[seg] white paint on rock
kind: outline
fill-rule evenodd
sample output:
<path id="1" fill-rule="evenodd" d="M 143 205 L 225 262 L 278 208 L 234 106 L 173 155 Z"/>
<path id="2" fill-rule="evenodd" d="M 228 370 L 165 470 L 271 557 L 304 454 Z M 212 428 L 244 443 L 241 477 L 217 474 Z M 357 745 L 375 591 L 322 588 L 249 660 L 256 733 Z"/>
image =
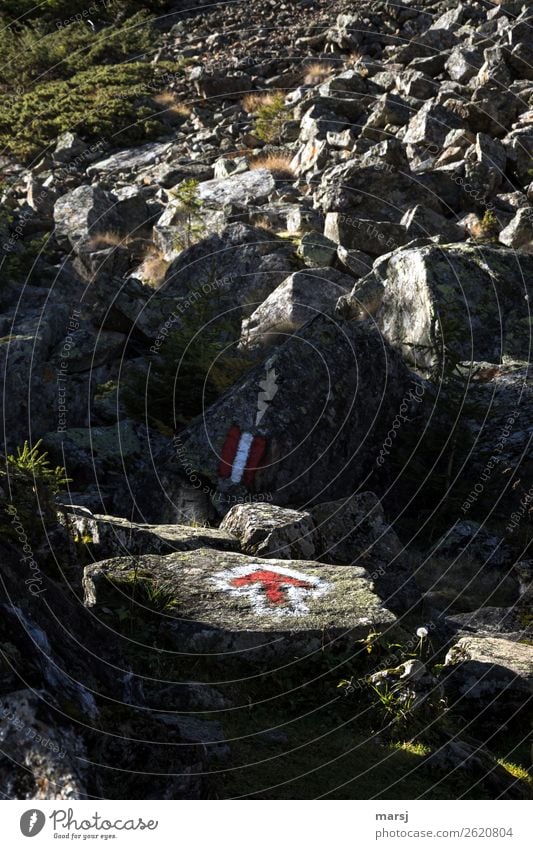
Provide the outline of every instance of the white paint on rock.
<path id="1" fill-rule="evenodd" d="M 309 608 L 306 602 L 324 595 L 330 589 L 330 584 L 321 578 L 284 567 L 276 566 L 266 561 L 235 567 L 219 572 L 213 576 L 212 581 L 217 587 L 233 596 L 242 598 L 243 593 L 247 595 L 255 614 L 279 618 L 287 616 L 306 616 L 309 612 Z M 284 585 L 284 589 L 287 599 L 287 603 L 283 605 L 271 604 L 266 597 L 264 587 L 259 584 L 251 584 L 245 587 L 235 587 L 232 583 L 235 579 L 245 577 L 258 571 L 270 571 L 280 575 L 306 582 L 312 586 L 304 588 L 288 584 Z"/>

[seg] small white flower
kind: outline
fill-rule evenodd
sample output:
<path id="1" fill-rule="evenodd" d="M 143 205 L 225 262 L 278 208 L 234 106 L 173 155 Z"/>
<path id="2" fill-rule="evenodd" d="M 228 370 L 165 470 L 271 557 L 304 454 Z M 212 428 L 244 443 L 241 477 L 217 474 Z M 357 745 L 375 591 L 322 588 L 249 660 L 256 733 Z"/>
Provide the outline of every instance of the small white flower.
<path id="1" fill-rule="evenodd" d="M 425 639 L 428 635 L 428 629 L 424 627 L 421 627 L 417 629 L 416 634 L 420 639 Z"/>

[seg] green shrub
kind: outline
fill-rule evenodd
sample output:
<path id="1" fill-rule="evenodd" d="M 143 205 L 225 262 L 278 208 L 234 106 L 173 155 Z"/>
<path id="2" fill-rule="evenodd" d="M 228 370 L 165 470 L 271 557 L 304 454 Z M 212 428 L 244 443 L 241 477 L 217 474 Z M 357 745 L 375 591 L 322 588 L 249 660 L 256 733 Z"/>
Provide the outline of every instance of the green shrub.
<path id="1" fill-rule="evenodd" d="M 64 468 L 57 466 L 52 468 L 45 453 L 40 452 L 41 439 L 31 448 L 26 440 L 23 446 L 17 448 L 15 453 L 7 455 L 0 464 L 0 481 L 1 487 L 23 522 L 30 528 L 34 528 L 36 537 L 43 529 L 35 520 L 38 514 L 48 522 L 54 522 L 56 518 L 56 509 L 54 501 L 55 494 L 62 490 L 70 479 L 66 477 Z M 6 530 L 5 518 L 2 522 L 2 531 Z"/>
<path id="2" fill-rule="evenodd" d="M 254 128 L 254 133 L 258 138 L 267 143 L 273 143 L 279 141 L 282 127 L 287 118 L 287 109 L 284 102 L 284 96 L 280 93 L 276 93 L 257 108 L 257 116 Z"/>
<path id="3" fill-rule="evenodd" d="M 0 148 L 25 160 L 42 152 L 57 136 L 66 131 L 74 131 L 88 142 L 103 137 L 114 146 L 151 139 L 165 131 L 164 123 L 154 117 L 159 109 L 145 93 L 148 86 L 158 84 L 152 66 L 138 62 L 112 66 L 97 66 L 77 74 L 67 81 L 57 81 L 42 83 L 18 98 L 0 104 Z"/>
<path id="4" fill-rule="evenodd" d="M 170 193 L 179 203 L 179 208 L 177 214 L 181 231 L 175 239 L 176 247 L 181 250 L 185 250 L 204 236 L 206 231 L 205 226 L 201 212 L 203 204 L 197 195 L 198 181 L 193 179 L 189 179 L 182 182 L 179 187 Z"/>

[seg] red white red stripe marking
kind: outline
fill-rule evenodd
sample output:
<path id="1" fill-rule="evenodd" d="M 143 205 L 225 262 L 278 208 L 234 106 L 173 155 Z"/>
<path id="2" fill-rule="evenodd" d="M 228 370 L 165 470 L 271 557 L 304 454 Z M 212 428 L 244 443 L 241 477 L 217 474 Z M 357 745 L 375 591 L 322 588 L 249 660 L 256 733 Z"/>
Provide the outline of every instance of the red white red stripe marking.
<path id="1" fill-rule="evenodd" d="M 221 452 L 218 473 L 221 478 L 229 479 L 235 484 L 243 483 L 247 487 L 251 486 L 266 448 L 266 440 L 260 436 L 255 436 L 249 432 L 241 430 L 237 425 L 233 425 L 229 430 Z"/>
<path id="2" fill-rule="evenodd" d="M 284 567 L 269 567 L 268 561 L 264 562 L 235 567 L 216 574 L 213 579 L 219 588 L 235 596 L 247 596 L 255 612 L 263 615 L 267 614 L 271 616 L 302 615 L 309 613 L 308 601 L 324 594 L 330 586 L 321 578 Z"/>

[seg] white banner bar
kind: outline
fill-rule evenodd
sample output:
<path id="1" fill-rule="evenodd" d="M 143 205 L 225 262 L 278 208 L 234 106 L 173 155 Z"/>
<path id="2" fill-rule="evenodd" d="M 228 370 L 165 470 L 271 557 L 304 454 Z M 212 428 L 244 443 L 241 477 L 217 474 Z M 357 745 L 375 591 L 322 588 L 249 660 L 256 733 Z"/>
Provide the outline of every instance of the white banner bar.
<path id="1" fill-rule="evenodd" d="M 2 845 L 9 849 L 22 846 L 35 848 L 64 845 L 68 841 L 81 845 L 129 847 L 187 847 L 191 849 L 326 849 L 330 847 L 361 849 L 368 847 L 408 847 L 414 849 L 445 847 L 509 847 L 521 849 L 532 846 L 532 803 L 507 801 L 220 801 L 107 801 L 39 802 L 5 801 L 0 808 Z"/>

